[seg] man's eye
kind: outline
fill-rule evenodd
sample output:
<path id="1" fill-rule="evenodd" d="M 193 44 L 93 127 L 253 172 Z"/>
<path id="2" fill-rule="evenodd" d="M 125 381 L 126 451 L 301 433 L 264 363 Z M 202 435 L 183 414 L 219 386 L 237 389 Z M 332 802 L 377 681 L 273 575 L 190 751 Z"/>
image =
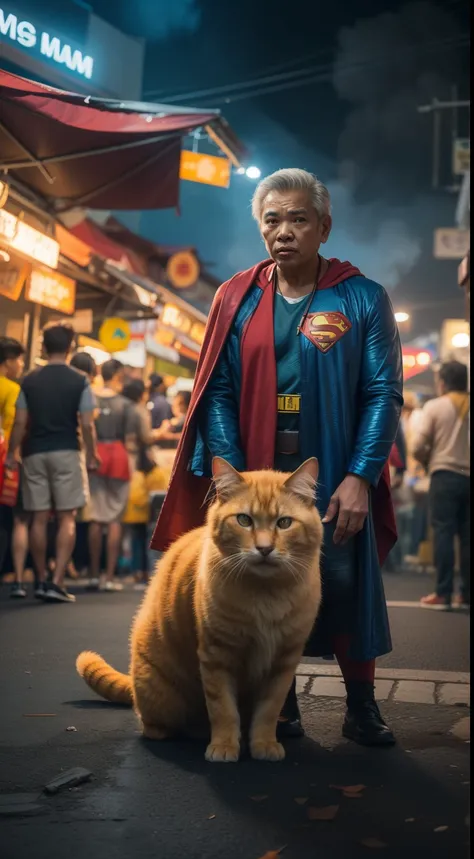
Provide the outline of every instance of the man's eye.
<path id="1" fill-rule="evenodd" d="M 239 525 L 244 528 L 248 528 L 252 526 L 253 522 L 252 518 L 249 516 L 245 514 L 240 514 L 236 517 Z"/>
<path id="2" fill-rule="evenodd" d="M 300 223 L 305 222 L 306 219 L 302 217 L 299 217 L 295 218 L 295 220 L 296 223 Z"/>
<path id="3" fill-rule="evenodd" d="M 282 530 L 285 530 L 291 527 L 293 520 L 291 517 L 281 517 L 277 522 L 277 527 Z"/>

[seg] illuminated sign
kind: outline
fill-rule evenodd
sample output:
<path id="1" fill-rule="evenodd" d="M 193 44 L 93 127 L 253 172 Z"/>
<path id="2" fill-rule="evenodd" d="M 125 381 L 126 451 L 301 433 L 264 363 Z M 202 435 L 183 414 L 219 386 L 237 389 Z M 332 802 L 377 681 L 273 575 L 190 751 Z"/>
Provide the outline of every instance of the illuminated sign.
<path id="1" fill-rule="evenodd" d="M 109 317 L 102 324 L 99 331 L 99 339 L 101 344 L 108 352 L 112 353 L 120 351 L 124 351 L 128 348 L 131 338 L 131 330 L 128 322 L 118 317 Z"/>
<path id="2" fill-rule="evenodd" d="M 79 50 L 64 42 L 56 35 L 45 31 L 39 31 L 34 24 L 26 20 L 21 20 L 17 15 L 0 8 L 0 37 L 8 38 L 22 47 L 28 49 L 39 48 L 40 53 L 45 57 L 52 60 L 57 64 L 66 66 L 70 70 L 88 79 L 92 78 L 94 62 L 92 57 L 84 54 Z"/>
<path id="3" fill-rule="evenodd" d="M 176 306 L 172 304 L 166 304 L 163 309 L 161 320 L 163 324 L 172 328 L 187 336 L 200 346 L 202 345 L 204 339 L 205 327 L 202 323 L 193 321 L 190 317 L 186 315 Z"/>
<path id="4" fill-rule="evenodd" d="M 70 314 L 74 313 L 75 307 L 76 282 L 55 272 L 47 273 L 33 270 L 30 276 L 29 282 L 26 291 L 26 299 L 35 303 L 48 307 L 61 313 Z"/>
<path id="5" fill-rule="evenodd" d="M 174 287 L 179 288 L 187 288 L 193 285 L 199 277 L 200 271 L 200 267 L 198 261 L 193 253 L 187 251 L 183 251 L 177 253 L 170 257 L 167 266 L 167 276 Z"/>
<path id="6" fill-rule="evenodd" d="M 213 185 L 219 187 L 228 188 L 230 183 L 231 173 L 231 164 L 229 159 L 185 150 L 181 151 L 180 172 L 180 178 L 184 180 Z"/>
<path id="7" fill-rule="evenodd" d="M 0 209 L 0 239 L 9 246 L 31 258 L 52 268 L 57 268 L 59 256 L 59 244 L 55 240 L 35 229 L 4 209 Z"/>
<path id="8" fill-rule="evenodd" d="M 427 351 L 408 347 L 402 347 L 403 375 L 405 381 L 425 371 L 431 364 L 433 359 L 431 354 Z"/>
<path id="9" fill-rule="evenodd" d="M 0 295 L 4 296 L 13 301 L 17 301 L 21 293 L 25 281 L 30 271 L 31 265 L 24 262 L 21 258 L 16 256 L 12 259 L 8 253 L 8 260 L 4 260 L 2 257 L 3 252 L 0 252 Z"/>

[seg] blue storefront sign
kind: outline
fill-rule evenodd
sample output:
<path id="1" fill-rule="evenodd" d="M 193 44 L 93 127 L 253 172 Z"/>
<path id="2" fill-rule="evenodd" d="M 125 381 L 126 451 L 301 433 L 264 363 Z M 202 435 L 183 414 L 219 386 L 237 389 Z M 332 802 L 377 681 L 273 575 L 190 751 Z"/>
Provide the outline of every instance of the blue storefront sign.
<path id="1" fill-rule="evenodd" d="M 88 54 L 84 48 L 87 37 L 88 11 L 71 3 L 72 20 L 67 26 L 67 17 L 64 13 L 67 7 L 64 3 L 61 16 L 54 17 L 54 8 L 47 8 L 45 3 L 40 12 L 23 8 L 29 4 L 3 3 L 0 7 L 0 36 L 1 44 L 9 41 L 21 50 L 28 52 L 45 61 L 55 63 L 69 71 L 90 80 L 93 76 L 94 68 L 94 58 Z M 73 31 L 75 38 L 70 35 Z"/>
<path id="2" fill-rule="evenodd" d="M 94 14 L 88 4 L 75 0 L 49 0 L 43 3 L 33 0 L 0 0 L 0 64 L 4 69 L 62 88 L 69 88 L 94 94 L 127 99 L 139 99 L 141 95 L 144 51 L 144 41 L 126 35 Z"/>

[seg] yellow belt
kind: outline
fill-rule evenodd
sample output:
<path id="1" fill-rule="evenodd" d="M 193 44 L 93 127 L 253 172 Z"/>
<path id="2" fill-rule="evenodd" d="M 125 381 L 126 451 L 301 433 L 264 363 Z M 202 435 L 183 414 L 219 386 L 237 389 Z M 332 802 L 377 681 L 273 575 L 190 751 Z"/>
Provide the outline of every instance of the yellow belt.
<path id="1" fill-rule="evenodd" d="M 282 395 L 278 394 L 278 413 L 300 413 L 300 407 L 301 395 Z"/>

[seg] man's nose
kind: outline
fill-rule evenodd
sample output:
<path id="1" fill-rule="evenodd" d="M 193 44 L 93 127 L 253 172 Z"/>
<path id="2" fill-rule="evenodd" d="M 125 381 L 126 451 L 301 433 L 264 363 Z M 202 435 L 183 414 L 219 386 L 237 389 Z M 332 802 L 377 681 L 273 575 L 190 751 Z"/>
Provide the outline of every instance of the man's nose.
<path id="1" fill-rule="evenodd" d="M 290 224 L 281 223 L 277 238 L 281 241 L 285 241 L 292 240 L 294 236 L 293 230 Z"/>
<path id="2" fill-rule="evenodd" d="M 268 545 L 263 545 L 261 546 L 256 546 L 257 550 L 263 557 L 267 557 L 272 553 L 273 549 L 273 547 Z"/>

